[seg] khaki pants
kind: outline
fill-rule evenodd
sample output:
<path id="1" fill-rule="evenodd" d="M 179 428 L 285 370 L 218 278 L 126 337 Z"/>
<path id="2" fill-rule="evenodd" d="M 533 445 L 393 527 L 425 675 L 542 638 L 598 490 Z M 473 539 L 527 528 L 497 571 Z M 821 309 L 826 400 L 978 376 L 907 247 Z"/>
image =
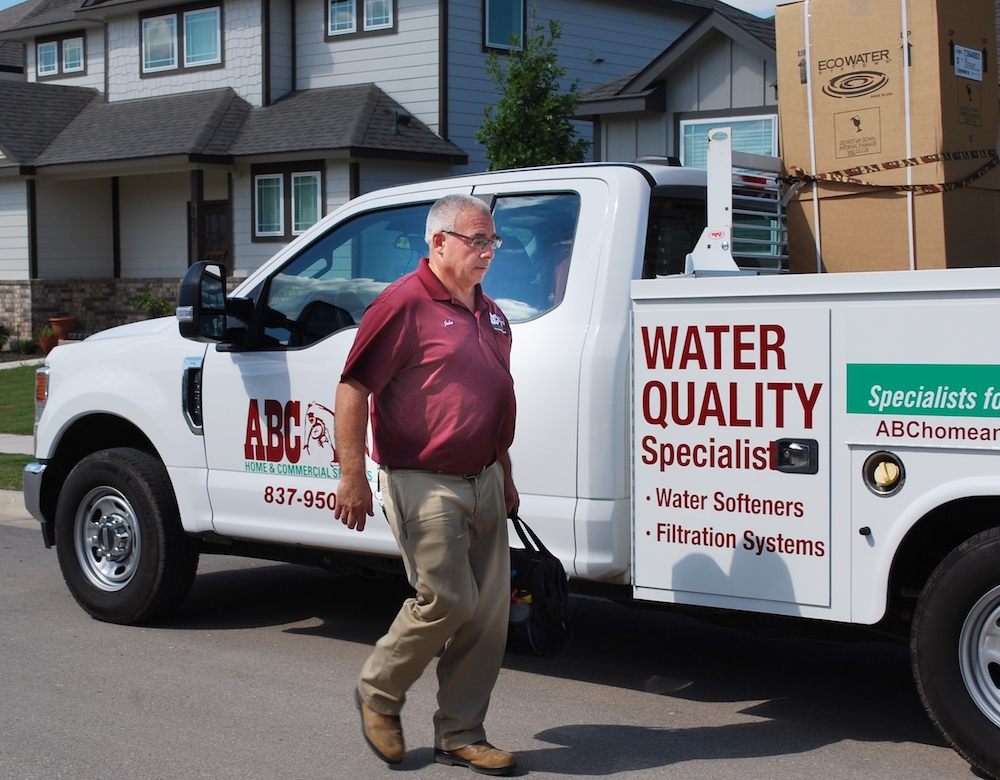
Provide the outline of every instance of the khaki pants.
<path id="1" fill-rule="evenodd" d="M 509 613 L 510 563 L 502 467 L 496 462 L 474 478 L 432 472 L 404 469 L 380 470 L 380 481 L 387 517 L 398 542 L 409 580 L 417 596 L 405 601 L 385 636 L 380 639 L 361 672 L 359 691 L 370 707 L 385 715 L 399 715 L 407 691 L 438 652 L 445 648 L 438 662 L 438 710 L 434 717 L 436 747 L 452 751 L 486 738 L 483 723 L 504 654 Z"/>

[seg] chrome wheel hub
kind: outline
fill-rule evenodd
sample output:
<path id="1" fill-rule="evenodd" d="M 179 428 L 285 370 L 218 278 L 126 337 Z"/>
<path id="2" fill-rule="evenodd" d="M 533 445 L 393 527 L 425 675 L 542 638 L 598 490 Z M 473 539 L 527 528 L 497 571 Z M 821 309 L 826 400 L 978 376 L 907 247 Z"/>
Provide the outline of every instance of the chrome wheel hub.
<path id="1" fill-rule="evenodd" d="M 120 591 L 129 583 L 137 570 L 141 548 L 141 540 L 136 514 L 130 503 L 120 492 L 109 486 L 102 486 L 89 492 L 78 507 L 74 525 L 75 549 L 82 571 L 95 586 L 106 591 Z"/>
<path id="2" fill-rule="evenodd" d="M 1000 585 L 983 595 L 970 611 L 963 625 L 960 637 L 960 667 L 963 680 L 976 705 L 991 722 L 1000 727 Z"/>

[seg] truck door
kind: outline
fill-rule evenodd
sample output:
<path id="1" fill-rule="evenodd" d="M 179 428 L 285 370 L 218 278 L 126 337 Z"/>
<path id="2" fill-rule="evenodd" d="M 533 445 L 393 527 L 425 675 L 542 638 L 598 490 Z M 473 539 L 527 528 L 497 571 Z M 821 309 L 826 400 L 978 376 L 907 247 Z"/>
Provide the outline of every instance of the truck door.
<path id="1" fill-rule="evenodd" d="M 568 563 L 576 559 L 576 545 L 573 520 L 577 505 L 578 425 L 582 352 L 591 317 L 608 196 L 606 183 L 600 180 L 540 181 L 536 179 L 475 188 L 473 195 L 491 200 L 497 233 L 505 239 L 483 283 L 484 291 L 496 300 L 512 324 L 513 344 L 511 359 L 517 402 L 516 436 L 511 451 L 513 474 L 521 498 L 521 513 L 553 553 Z"/>
<path id="2" fill-rule="evenodd" d="M 680 301 L 672 297 L 679 286 L 695 287 L 701 280 L 637 282 L 634 286 L 634 584 L 637 598 L 796 615 L 802 605 L 825 607 L 830 605 L 830 314 L 828 308 L 750 304 L 738 300 Z"/>
<path id="3" fill-rule="evenodd" d="M 427 211 L 441 192 L 433 192 L 422 202 L 371 209 L 343 220 L 288 259 L 257 288 L 253 319 L 243 351 L 208 351 L 203 371 L 203 415 L 209 473 L 209 489 L 216 531 L 226 536 L 381 553 L 397 554 L 391 533 L 379 507 L 363 534 L 347 530 L 333 515 L 340 472 L 334 430 L 335 395 L 341 372 L 366 305 L 391 282 L 414 269 L 427 250 L 423 237 Z M 370 479 L 374 480 L 374 464 L 369 461 Z"/>

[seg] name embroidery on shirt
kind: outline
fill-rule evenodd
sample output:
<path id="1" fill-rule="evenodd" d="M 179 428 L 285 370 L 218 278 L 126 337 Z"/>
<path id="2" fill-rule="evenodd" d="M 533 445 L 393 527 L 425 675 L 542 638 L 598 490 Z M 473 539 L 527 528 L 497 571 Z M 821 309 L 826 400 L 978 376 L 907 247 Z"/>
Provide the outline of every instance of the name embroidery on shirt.
<path id="1" fill-rule="evenodd" d="M 448 327 L 454 325 L 454 321 L 450 319 L 447 319 L 443 321 L 443 326 Z"/>

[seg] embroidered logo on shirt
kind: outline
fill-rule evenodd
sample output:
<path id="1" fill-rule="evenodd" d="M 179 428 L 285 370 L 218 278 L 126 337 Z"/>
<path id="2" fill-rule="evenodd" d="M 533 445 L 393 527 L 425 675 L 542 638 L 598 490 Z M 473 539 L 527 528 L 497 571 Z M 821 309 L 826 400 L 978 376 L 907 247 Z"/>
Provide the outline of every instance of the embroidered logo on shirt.
<path id="1" fill-rule="evenodd" d="M 495 313 L 491 312 L 490 315 L 490 321 L 494 330 L 502 334 L 507 335 L 507 323 L 503 317 Z"/>
<path id="2" fill-rule="evenodd" d="M 447 327 L 454 325 L 454 321 L 450 319 L 446 319 L 443 323 L 444 326 Z"/>

